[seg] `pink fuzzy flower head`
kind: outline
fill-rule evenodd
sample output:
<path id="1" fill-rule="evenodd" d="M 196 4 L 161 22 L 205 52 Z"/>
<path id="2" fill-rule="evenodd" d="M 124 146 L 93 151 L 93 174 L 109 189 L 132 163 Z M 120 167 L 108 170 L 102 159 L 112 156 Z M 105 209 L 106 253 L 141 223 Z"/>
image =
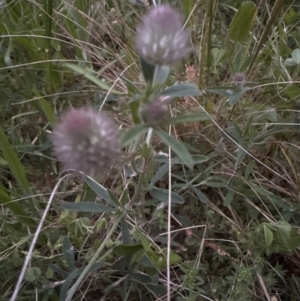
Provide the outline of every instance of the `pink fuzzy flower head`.
<path id="1" fill-rule="evenodd" d="M 117 163 L 120 157 L 119 132 L 113 120 L 104 112 L 99 113 L 89 108 L 81 108 L 77 109 L 71 108 L 61 118 L 60 122 L 55 125 L 51 138 L 54 148 L 54 154 L 58 161 L 62 163 L 64 169 L 71 169 L 82 172 L 88 175 L 93 176 L 102 175 L 109 171 L 111 167 Z"/>
<path id="2" fill-rule="evenodd" d="M 149 63 L 155 65 L 173 65 L 180 61 L 191 51 L 191 47 L 189 46 L 190 32 L 191 31 L 183 29 L 183 19 L 181 14 L 169 5 L 162 5 L 151 8 L 146 15 L 143 16 L 141 23 L 137 26 L 136 43 L 136 49 L 141 58 L 142 58 Z"/>

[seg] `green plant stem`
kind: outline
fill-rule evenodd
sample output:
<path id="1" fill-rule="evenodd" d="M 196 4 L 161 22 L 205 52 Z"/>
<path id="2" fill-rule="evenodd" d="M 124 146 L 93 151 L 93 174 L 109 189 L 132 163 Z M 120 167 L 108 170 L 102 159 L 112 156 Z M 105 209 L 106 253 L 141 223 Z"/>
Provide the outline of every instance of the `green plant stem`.
<path id="1" fill-rule="evenodd" d="M 144 178 L 144 175 L 142 174 L 140 174 L 138 181 L 138 183 L 135 190 L 134 194 L 131 200 L 132 203 L 136 202 L 141 192 L 142 183 Z"/>
<path id="2" fill-rule="evenodd" d="M 119 215 L 115 222 L 108 233 L 100 246 L 97 251 L 92 258 L 79 277 L 72 287 L 69 290 L 67 294 L 66 301 L 71 301 L 74 294 L 81 283 L 86 276 L 89 272 L 92 266 L 96 261 L 102 251 L 106 245 L 106 244 L 113 234 L 117 228 L 120 222 L 124 216 L 124 214 L 119 214 Z"/>
<path id="3" fill-rule="evenodd" d="M 233 106 L 227 121 L 229 122 L 231 119 L 233 113 L 236 106 L 236 104 L 234 105 Z"/>
<path id="4" fill-rule="evenodd" d="M 140 217 L 143 218 L 144 216 L 144 203 L 140 204 L 137 204 L 138 198 L 141 194 L 142 188 L 142 184 L 144 180 L 144 174 L 140 174 L 139 177 L 137 185 L 135 189 L 134 195 L 133 196 L 129 204 L 134 204 L 135 202 L 138 208 L 139 214 L 140 212 Z"/>

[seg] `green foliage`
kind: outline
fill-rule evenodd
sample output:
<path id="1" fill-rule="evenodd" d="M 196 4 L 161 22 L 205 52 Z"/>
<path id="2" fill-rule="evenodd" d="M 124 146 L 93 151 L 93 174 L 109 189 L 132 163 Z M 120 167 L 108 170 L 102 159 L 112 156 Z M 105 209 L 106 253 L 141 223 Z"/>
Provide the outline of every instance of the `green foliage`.
<path id="1" fill-rule="evenodd" d="M 55 197 L 41 230 L 18 296 L 19 300 L 165 300 L 168 293 L 166 277 L 169 268 L 172 300 L 298 300 L 300 277 L 298 266 L 300 241 L 299 230 L 300 155 L 299 148 L 299 68 L 300 60 L 299 9 L 295 2 L 279 0 L 267 2 L 230 0 L 210 1 L 168 1 L 181 11 L 192 32 L 193 53 L 182 63 L 172 68 L 168 66 L 153 66 L 137 58 L 133 45 L 136 25 L 152 1 L 87 0 L 65 1 L 7 1 L 0 5 L 0 90 L 0 198 L 1 210 L 0 269 L 1 295 L 3 300 L 10 299 L 42 215 L 52 192 Z M 64 177 L 52 154 L 49 139 L 54 121 L 69 106 L 90 106 L 109 111 L 119 125 L 123 150 L 122 162 L 101 180 L 78 176 Z M 142 122 L 139 114 L 141 105 L 159 98 L 167 108 L 164 118 L 154 129 Z M 237 83 L 233 78 L 236 73 L 246 74 L 245 83 Z M 63 180 L 55 189 L 58 178 Z M 168 213 L 172 222 L 168 226 Z"/>

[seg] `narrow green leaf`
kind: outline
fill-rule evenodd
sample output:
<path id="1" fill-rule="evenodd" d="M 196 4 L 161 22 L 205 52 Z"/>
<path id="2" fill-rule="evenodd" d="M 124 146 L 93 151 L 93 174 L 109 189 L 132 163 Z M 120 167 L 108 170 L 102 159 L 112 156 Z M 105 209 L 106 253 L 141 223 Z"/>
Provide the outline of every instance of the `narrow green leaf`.
<path id="1" fill-rule="evenodd" d="M 129 92 L 134 93 L 141 94 L 141 93 L 140 89 L 136 86 L 137 85 L 125 77 L 120 75 L 119 76 L 126 84 L 128 91 L 131 91 Z"/>
<path id="2" fill-rule="evenodd" d="M 167 289 L 165 285 L 159 284 L 147 284 L 146 286 L 149 290 L 153 292 L 154 295 L 166 295 L 167 293 Z"/>
<path id="3" fill-rule="evenodd" d="M 27 193 L 30 192 L 30 185 L 26 177 L 25 170 L 18 157 L 16 153 L 10 144 L 0 124 L 0 149 L 2 152 L 3 156 L 7 162 L 12 173 L 21 187 L 22 187 L 23 191 Z"/>
<path id="4" fill-rule="evenodd" d="M 276 24 L 276 18 L 280 15 L 283 8 L 286 3 L 286 0 L 275 0 L 272 5 L 272 9 L 271 14 L 268 19 L 268 21 L 266 25 L 263 30 L 263 32 L 260 36 L 258 43 L 254 52 L 253 58 L 250 65 L 248 69 L 248 73 L 252 70 L 255 61 L 262 48 L 264 48 L 264 44 L 266 40 L 270 34 L 273 28 Z"/>
<path id="5" fill-rule="evenodd" d="M 155 200 L 163 202 L 168 202 L 169 194 L 169 190 L 160 188 L 154 187 L 148 190 L 150 194 Z M 171 192 L 171 200 L 172 204 L 184 204 L 185 201 L 184 200 L 181 196 L 174 192 Z"/>
<path id="6" fill-rule="evenodd" d="M 153 177 L 149 185 L 150 186 L 154 186 L 154 184 L 158 181 L 168 172 L 169 168 L 169 164 L 168 162 L 164 164 L 157 170 L 157 171 Z"/>
<path id="7" fill-rule="evenodd" d="M 214 119 L 216 117 L 213 115 L 209 115 L 205 113 L 201 112 L 197 113 L 199 114 L 195 114 L 180 116 L 167 120 L 162 123 L 162 125 L 179 124 L 190 122 L 200 122 Z"/>
<path id="8" fill-rule="evenodd" d="M 143 284 L 149 284 L 153 282 L 153 280 L 148 275 L 140 273 L 132 272 L 130 274 L 129 272 L 129 277 L 135 281 L 136 281 Z"/>
<path id="9" fill-rule="evenodd" d="M 205 92 L 210 92 L 212 93 L 221 95 L 226 97 L 230 97 L 230 96 L 232 93 L 232 87 L 209 87 L 211 88 L 207 88 L 206 87 Z"/>
<path id="10" fill-rule="evenodd" d="M 235 168 L 236 171 L 237 169 L 241 163 L 242 163 L 246 156 L 246 152 L 243 149 L 239 148 L 237 152 L 236 160 L 234 168 Z M 245 150 L 245 147 L 244 148 Z M 247 148 L 246 149 L 247 151 Z"/>
<path id="11" fill-rule="evenodd" d="M 129 102 L 129 107 L 131 112 L 131 116 L 133 120 L 136 125 L 140 124 L 141 122 L 139 115 L 140 99 L 139 99 Z"/>
<path id="12" fill-rule="evenodd" d="M 192 168 L 194 163 L 191 155 L 182 143 L 179 142 L 170 136 L 165 132 L 161 130 L 156 130 L 155 132 L 164 143 L 171 148 L 174 153 L 181 159 L 183 164 L 184 164 L 190 168 Z"/>
<path id="13" fill-rule="evenodd" d="M 209 159 L 209 157 L 208 156 L 200 155 L 192 155 L 193 163 L 196 164 L 200 164 L 208 161 Z M 162 163 L 167 163 L 169 162 L 169 158 L 165 156 L 158 155 L 153 157 L 154 161 Z M 173 157 L 171 160 L 171 164 L 181 164 L 183 163 L 182 160 L 177 157 Z"/>
<path id="14" fill-rule="evenodd" d="M 77 268 L 70 273 L 65 280 L 60 291 L 59 301 L 66 301 L 67 295 L 68 290 L 74 279 L 78 277 L 84 270 L 86 267 L 87 266 L 83 266 L 85 267 Z M 100 262 L 96 262 L 98 263 L 94 263 L 90 268 L 88 272 L 91 272 L 96 271 L 104 266 L 104 263 Z"/>
<path id="15" fill-rule="evenodd" d="M 234 45 L 239 42 L 242 43 L 246 41 L 249 36 L 250 32 L 252 29 L 256 15 L 257 9 L 256 5 L 251 0 L 246 2 L 242 3 L 239 9 L 236 13 L 232 20 L 231 24 L 230 24 L 226 40 L 226 47 L 229 53 L 231 52 Z"/>
<path id="16" fill-rule="evenodd" d="M 274 238 L 273 236 L 273 232 L 269 229 L 268 225 L 264 223 L 263 226 L 264 231 L 265 243 L 267 247 L 270 247 L 272 243 Z"/>
<path id="17" fill-rule="evenodd" d="M 124 146 L 128 146 L 134 141 L 138 139 L 146 132 L 148 128 L 147 126 L 143 124 L 140 124 L 136 126 L 132 128 L 131 128 L 126 132 L 124 134 L 122 138 L 121 144 Z"/>
<path id="18" fill-rule="evenodd" d="M 70 211 L 87 212 L 95 213 L 106 212 L 111 212 L 115 211 L 115 208 L 108 206 L 107 206 L 100 204 L 89 202 L 84 202 L 80 203 L 65 203 L 60 206 L 65 209 Z"/>
<path id="19" fill-rule="evenodd" d="M 126 245 L 122 244 L 117 246 L 113 249 L 113 253 L 118 256 L 128 256 L 133 255 L 137 252 L 143 249 L 143 246 L 141 244 L 133 245 Z"/>
<path id="20" fill-rule="evenodd" d="M 223 205 L 225 206 L 229 206 L 231 203 L 235 194 L 235 192 L 231 190 L 229 190 L 224 200 L 223 201 Z"/>
<path id="21" fill-rule="evenodd" d="M 3 205 L 11 210 L 18 218 L 19 219 L 29 225 L 34 225 L 36 224 L 28 215 L 22 208 L 19 204 L 20 203 L 14 202 L 12 201 L 10 196 L 0 187 L 0 204 Z"/>
<path id="22" fill-rule="evenodd" d="M 201 201 L 206 204 L 210 203 L 209 202 L 209 200 L 207 196 L 201 191 L 197 188 L 196 187 L 192 187 L 192 189 L 200 200 Z"/>
<path id="23" fill-rule="evenodd" d="M 111 198 L 108 192 L 108 190 L 98 183 L 92 179 L 88 177 L 86 177 L 85 180 L 86 184 L 99 196 L 104 200 L 110 205 L 114 207 L 117 207 L 117 205 Z"/>
<path id="24" fill-rule="evenodd" d="M 52 108 L 50 103 L 45 100 L 41 95 L 41 94 L 38 89 L 34 86 L 33 89 L 33 91 L 38 98 L 37 102 L 38 102 L 40 108 L 46 117 L 48 121 L 49 122 L 53 124 L 55 120 L 55 116 L 53 108 Z"/>
<path id="25" fill-rule="evenodd" d="M 180 83 L 174 85 L 169 88 L 166 89 L 159 93 L 159 96 L 180 97 L 189 96 L 200 96 L 203 94 L 195 84 L 187 83 Z"/>
<path id="26" fill-rule="evenodd" d="M 124 245 L 130 245 L 131 243 L 131 235 L 129 229 L 128 224 L 125 218 L 124 217 L 121 221 L 121 227 L 122 237 L 122 241 Z"/>
<path id="27" fill-rule="evenodd" d="M 72 245 L 68 236 L 65 236 L 63 239 L 63 243 L 62 248 L 64 256 L 65 259 L 69 269 L 71 271 L 75 270 L 75 265 L 74 250 Z"/>
<path id="28" fill-rule="evenodd" d="M 88 79 L 94 83 L 103 90 L 110 91 L 110 93 L 119 94 L 123 94 L 119 92 L 114 90 L 110 90 L 111 88 L 111 87 L 99 79 L 91 73 L 92 71 L 88 69 L 85 69 L 77 65 L 72 64 L 68 63 L 65 63 L 62 65 L 70 69 L 71 69 L 77 73 L 84 76 Z"/>
<path id="29" fill-rule="evenodd" d="M 52 36 L 52 22 L 53 16 L 52 18 L 53 6 L 53 1 L 51 0 L 44 0 L 44 11 L 45 29 L 45 36 L 49 38 L 46 38 L 47 47 L 50 48 L 51 41 L 50 37 Z"/>

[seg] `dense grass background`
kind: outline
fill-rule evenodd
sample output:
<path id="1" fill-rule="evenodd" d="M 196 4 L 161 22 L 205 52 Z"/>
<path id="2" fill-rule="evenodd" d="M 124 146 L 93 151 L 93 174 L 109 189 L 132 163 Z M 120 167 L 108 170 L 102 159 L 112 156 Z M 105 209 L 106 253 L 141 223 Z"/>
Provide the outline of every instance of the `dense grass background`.
<path id="1" fill-rule="evenodd" d="M 299 300 L 300 280 L 299 194 L 300 190 L 299 106 L 300 32 L 300 7 L 297 1 L 189 0 L 161 1 L 171 4 L 183 13 L 192 32 L 193 53 L 172 71 L 168 84 L 178 81 L 196 83 L 203 92 L 203 97 L 176 98 L 170 107 L 168 119 L 187 113 L 203 116 L 203 122 L 187 122 L 163 127 L 170 135 L 182 142 L 194 157 L 194 170 L 188 170 L 173 153 L 170 159 L 168 149 L 156 136 L 148 143 L 146 135 L 139 144 L 124 148 L 124 169 L 114 169 L 103 179 L 78 179 L 61 172 L 52 154 L 49 138 L 53 124 L 66 108 L 88 105 L 108 111 L 115 119 L 122 133 L 138 122 L 134 114 L 138 101 L 138 88 L 143 88 L 143 79 L 133 44 L 136 24 L 153 1 L 107 0 L 35 0 L 0 0 L 0 190 L 0 265 L 1 301 L 10 299 L 37 229 L 38 239 L 18 295 L 18 300 L 71 300 L 114 300 L 270 300 Z M 235 81 L 237 72 L 247 77 L 241 88 Z M 166 259 L 168 231 L 171 235 L 170 261 Z M 168 210 L 169 190 L 172 190 L 172 209 Z M 167 270 L 172 278 L 167 291 Z M 172 222 L 168 226 L 168 211 Z M 42 213 L 47 213 L 41 225 Z"/>

